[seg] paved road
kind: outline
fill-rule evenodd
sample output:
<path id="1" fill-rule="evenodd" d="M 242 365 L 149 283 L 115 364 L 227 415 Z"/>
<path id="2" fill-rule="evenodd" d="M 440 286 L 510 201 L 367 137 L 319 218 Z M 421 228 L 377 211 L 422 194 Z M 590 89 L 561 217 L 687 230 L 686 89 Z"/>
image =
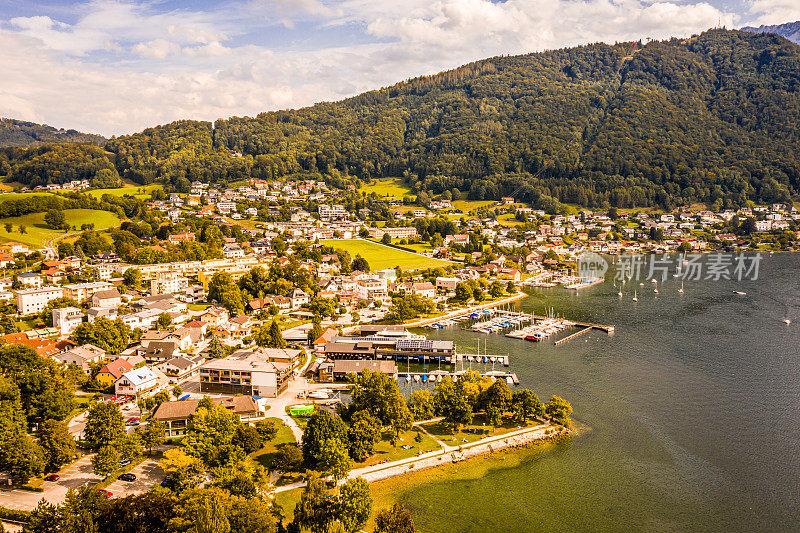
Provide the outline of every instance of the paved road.
<path id="1" fill-rule="evenodd" d="M 111 491 L 114 498 L 119 498 L 141 494 L 149 491 L 153 485 L 160 483 L 165 478 L 165 474 L 155 459 L 145 459 L 144 461 L 132 469 L 131 473 L 135 474 L 137 478 L 135 481 L 131 482 L 116 480 L 107 487 L 107 490 Z"/>
<path id="2" fill-rule="evenodd" d="M 78 488 L 88 483 L 95 484 L 103 479 L 93 474 L 91 463 L 91 456 L 85 456 L 73 464 L 59 472 L 60 478 L 57 482 L 43 482 L 42 487 L 44 491 L 40 493 L 18 490 L 0 490 L 0 505 L 7 508 L 29 510 L 34 508 L 42 498 L 53 504 L 61 503 L 64 499 L 69 488 Z"/>

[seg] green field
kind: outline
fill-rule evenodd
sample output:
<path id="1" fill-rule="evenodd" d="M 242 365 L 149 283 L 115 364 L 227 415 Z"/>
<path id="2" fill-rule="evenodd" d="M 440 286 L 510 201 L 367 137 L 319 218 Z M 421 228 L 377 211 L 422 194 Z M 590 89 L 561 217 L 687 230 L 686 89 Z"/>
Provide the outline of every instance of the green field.
<path id="1" fill-rule="evenodd" d="M 454 208 L 459 210 L 464 213 L 468 213 L 474 210 L 493 205 L 498 203 L 496 201 L 490 200 L 485 200 L 481 201 L 475 200 L 457 200 L 451 202 Z"/>
<path id="2" fill-rule="evenodd" d="M 448 266 L 447 262 L 418 255 L 364 240 L 326 240 L 321 244 L 346 251 L 354 258 L 357 254 L 366 259 L 372 270 L 379 270 L 387 268 L 393 268 L 399 266 L 404 269 L 419 269 L 431 267 Z"/>
<path id="3" fill-rule="evenodd" d="M 145 186 L 137 185 L 129 185 L 119 188 L 105 188 L 89 190 L 87 193 L 96 198 L 101 198 L 105 193 L 116 197 L 120 197 L 126 195 L 131 195 L 138 199 L 150 199 L 152 190 L 161 189 L 163 185 L 157 184 L 154 184 Z"/>
<path id="4" fill-rule="evenodd" d="M 56 196 L 51 193 L 45 192 L 35 192 L 31 193 L 10 193 L 0 194 L 0 202 L 9 200 L 13 200 L 23 198 L 37 197 L 50 196 Z"/>
<path id="5" fill-rule="evenodd" d="M 403 182 L 402 178 L 385 178 L 375 180 L 370 184 L 364 184 L 361 188 L 362 191 L 368 194 L 374 193 L 381 197 L 400 200 L 405 196 L 409 196 L 415 198 L 410 189 Z"/>
<path id="6" fill-rule="evenodd" d="M 45 213 L 32 213 L 17 217 L 12 217 L 0 219 L 0 242 L 7 242 L 12 241 L 21 243 L 33 248 L 41 248 L 45 242 L 60 235 L 64 235 L 64 231 L 58 231 L 48 228 L 44 221 Z M 83 209 L 69 209 L 64 211 L 67 223 L 78 228 L 83 224 L 94 223 L 96 231 L 118 226 L 121 221 L 116 214 L 106 211 Z M 12 232 L 8 233 L 5 228 L 5 223 L 11 223 L 13 227 Z M 26 234 L 19 234 L 20 225 L 26 226 Z"/>

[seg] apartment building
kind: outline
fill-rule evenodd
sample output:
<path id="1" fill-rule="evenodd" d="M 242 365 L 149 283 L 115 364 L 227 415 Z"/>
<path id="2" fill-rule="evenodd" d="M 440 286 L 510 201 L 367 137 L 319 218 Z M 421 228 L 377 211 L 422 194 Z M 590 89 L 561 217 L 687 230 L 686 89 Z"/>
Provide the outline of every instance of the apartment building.
<path id="1" fill-rule="evenodd" d="M 200 369 L 200 387 L 202 392 L 249 395 L 265 397 L 277 397 L 286 387 L 292 375 L 292 366 L 287 363 L 269 361 L 261 353 L 244 350 L 222 359 L 211 360 L 202 365 Z"/>
<path id="2" fill-rule="evenodd" d="M 42 312 L 49 302 L 56 299 L 64 296 L 64 290 L 60 287 L 50 286 L 19 290 L 16 294 L 17 307 L 19 314 L 24 316 Z"/>
<path id="3" fill-rule="evenodd" d="M 53 326 L 59 329 L 62 335 L 68 335 L 74 332 L 77 327 L 83 322 L 84 314 L 81 309 L 74 307 L 65 307 L 67 308 L 52 309 Z"/>
<path id="4" fill-rule="evenodd" d="M 96 292 L 113 289 L 114 285 L 108 282 L 87 282 L 89 283 L 72 284 L 63 286 L 63 296 L 74 300 L 80 302 L 90 299 Z"/>

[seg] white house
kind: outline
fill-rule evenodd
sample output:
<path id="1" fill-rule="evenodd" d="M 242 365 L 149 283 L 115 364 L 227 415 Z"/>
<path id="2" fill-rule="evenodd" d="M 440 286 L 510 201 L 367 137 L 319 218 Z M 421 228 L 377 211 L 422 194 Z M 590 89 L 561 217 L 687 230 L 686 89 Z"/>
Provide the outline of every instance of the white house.
<path id="1" fill-rule="evenodd" d="M 84 315 L 81 309 L 74 307 L 64 307 L 66 308 L 53 309 L 52 314 L 53 322 L 53 326 L 59 329 L 62 335 L 69 335 L 83 322 Z"/>
<path id="2" fill-rule="evenodd" d="M 115 308 L 121 305 L 121 296 L 115 287 L 114 289 L 102 290 L 94 293 L 91 298 L 92 307 L 109 308 Z"/>
<path id="3" fill-rule="evenodd" d="M 151 369 L 145 366 L 125 373 L 115 382 L 115 395 L 139 396 L 155 390 L 159 387 L 159 380 L 157 374 Z"/>
<path id="4" fill-rule="evenodd" d="M 49 302 L 63 296 L 63 288 L 54 286 L 48 286 L 44 287 L 19 290 L 16 294 L 18 313 L 23 316 L 38 313 L 44 310 Z"/>

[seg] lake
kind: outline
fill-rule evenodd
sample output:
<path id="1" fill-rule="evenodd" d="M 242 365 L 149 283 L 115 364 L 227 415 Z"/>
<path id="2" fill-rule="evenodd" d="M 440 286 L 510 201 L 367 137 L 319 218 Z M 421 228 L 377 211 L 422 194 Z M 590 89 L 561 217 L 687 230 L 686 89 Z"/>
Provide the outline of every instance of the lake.
<path id="1" fill-rule="evenodd" d="M 518 466 L 492 468 L 476 479 L 454 479 L 432 475 L 392 496 L 414 510 L 417 527 L 425 532 L 519 531 L 800 531 L 800 343 L 800 255 L 778 254 L 763 257 L 758 281 L 686 281 L 684 294 L 679 294 L 680 282 L 670 275 L 655 294 L 651 283 L 628 285 L 621 299 L 610 282 L 574 293 L 560 288 L 542 289 L 516 304 L 518 309 L 541 314 L 549 307 L 569 319 L 616 325 L 614 335 L 594 331 L 555 347 L 552 340 L 536 343 L 448 328 L 430 333 L 431 338 L 454 339 L 462 351 L 474 352 L 479 339 L 487 342 L 488 353 L 508 354 L 522 385 L 533 389 L 544 402 L 554 393 L 568 399 L 574 407 L 574 420 L 587 428 L 581 435 L 559 444 L 547 445 L 525 454 Z M 632 301 L 634 285 L 640 301 Z"/>

